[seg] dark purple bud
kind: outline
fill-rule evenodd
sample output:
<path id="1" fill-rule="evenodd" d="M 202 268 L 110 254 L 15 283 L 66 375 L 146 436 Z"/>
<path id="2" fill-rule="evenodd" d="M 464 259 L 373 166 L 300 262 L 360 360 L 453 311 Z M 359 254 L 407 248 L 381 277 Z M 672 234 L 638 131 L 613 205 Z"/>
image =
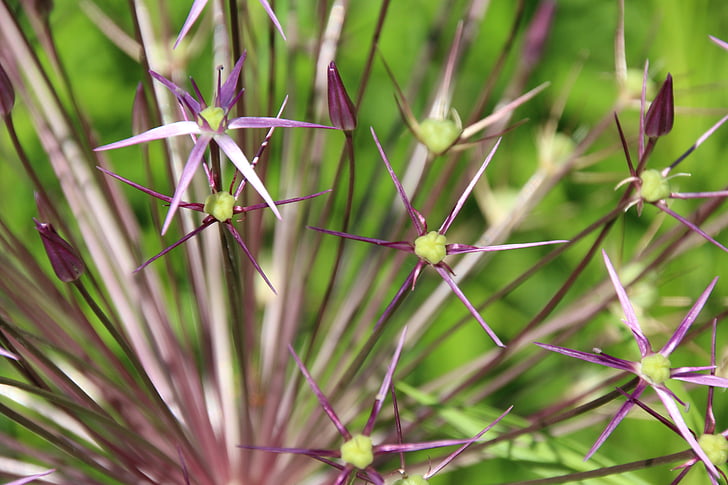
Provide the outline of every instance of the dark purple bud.
<path id="1" fill-rule="evenodd" d="M 328 72 L 328 97 L 329 115 L 333 126 L 344 131 L 353 131 L 356 127 L 357 122 L 355 108 L 347 93 L 334 62 L 329 63 Z"/>
<path id="2" fill-rule="evenodd" d="M 0 65 L 0 114 L 4 117 L 9 115 L 14 105 L 15 95 L 13 87 L 2 65 Z"/>
<path id="3" fill-rule="evenodd" d="M 47 223 L 42 223 L 34 218 L 35 226 L 38 231 L 52 267 L 58 278 L 65 282 L 72 282 L 77 280 L 85 270 L 84 264 L 80 257 L 74 248 L 58 234 L 51 224 Z"/>
<path id="4" fill-rule="evenodd" d="M 674 103 L 672 81 L 672 76 L 668 74 L 658 93 L 647 112 L 645 119 L 645 134 L 649 137 L 657 137 L 665 135 L 671 131 L 674 121 Z"/>
<path id="5" fill-rule="evenodd" d="M 527 30 L 522 51 L 524 64 L 531 66 L 536 64 L 541 58 L 548 35 L 551 27 L 556 5 L 555 0 L 543 0 L 540 4 Z"/>

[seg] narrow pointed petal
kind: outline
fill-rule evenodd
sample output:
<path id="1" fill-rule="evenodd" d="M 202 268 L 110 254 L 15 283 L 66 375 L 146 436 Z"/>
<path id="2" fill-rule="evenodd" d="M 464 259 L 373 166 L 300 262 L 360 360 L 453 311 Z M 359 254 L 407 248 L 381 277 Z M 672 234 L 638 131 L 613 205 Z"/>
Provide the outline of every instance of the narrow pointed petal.
<path id="1" fill-rule="evenodd" d="M 202 162 L 203 155 L 211 139 L 207 134 L 199 137 L 191 152 L 183 170 L 172 198 L 168 212 L 162 227 L 161 234 L 164 235 L 168 229 L 174 215 L 182 200 L 184 193 L 190 184 L 193 176 Z"/>
<path id="2" fill-rule="evenodd" d="M 43 472 L 8 482 L 4 485 L 23 485 L 31 482 L 37 479 L 53 473 L 56 469 L 52 469 Z"/>
<path id="3" fill-rule="evenodd" d="M 206 5 L 208 0 L 194 0 L 190 10 L 181 30 L 174 44 L 173 48 L 176 48 L 181 41 L 187 34 L 191 28 L 191 27 L 200 15 L 202 11 Z"/>
<path id="4" fill-rule="evenodd" d="M 294 128 L 298 127 L 303 128 L 311 128 L 334 129 L 334 127 L 325 125 L 273 117 L 238 117 L 229 121 L 227 126 L 230 129 L 249 128 L 260 128 L 283 127 Z"/>
<path id="5" fill-rule="evenodd" d="M 615 121 L 618 131 L 620 138 L 621 143 L 626 159 L 631 178 L 639 179 L 635 168 L 632 162 L 627 142 L 617 115 L 615 111 L 614 115 Z M 615 189 L 622 185 L 623 181 L 615 187 Z"/>
<path id="6" fill-rule="evenodd" d="M 249 250 L 242 239 L 239 233 L 232 224 L 226 223 L 225 225 L 236 241 L 260 275 L 272 291 L 277 295 L 277 291 L 264 272 L 256 260 L 253 255 Z"/>
<path id="7" fill-rule="evenodd" d="M 594 444 L 585 457 L 585 461 L 589 459 L 601 446 L 608 437 L 629 412 L 634 405 L 634 401 L 628 400 L 623 404 Z M 636 388 L 630 396 L 633 399 L 637 399 L 640 397 L 647 385 L 644 381 L 640 380 Z"/>
<path id="8" fill-rule="evenodd" d="M 696 192 L 697 193 L 671 193 L 669 198 L 678 199 L 686 199 L 709 198 L 723 198 L 728 197 L 728 190 L 724 190 L 722 191 Z"/>
<path id="9" fill-rule="evenodd" d="M 401 300 L 406 291 L 413 286 L 419 272 L 424 263 L 419 262 L 412 271 L 411 271 L 405 280 L 376 323 L 374 328 L 375 332 L 389 317 L 401 302 Z"/>
<path id="10" fill-rule="evenodd" d="M 440 275 L 451 288 L 456 295 L 476 319 L 481 326 L 495 343 L 498 347 L 506 347 L 492 329 L 486 323 L 472 304 L 468 300 L 459 288 L 448 271 L 444 268 L 438 265 L 433 266 Z"/>
<path id="11" fill-rule="evenodd" d="M 380 411 L 392 382 L 394 372 L 401 354 L 404 343 L 407 330 L 406 325 L 401 333 L 397 346 L 384 378 L 377 394 L 368 420 L 362 432 L 365 436 L 370 436 L 376 419 Z"/>
<path id="12" fill-rule="evenodd" d="M 718 247 L 724 251 L 728 253 L 728 248 L 724 246 L 706 233 L 696 225 L 691 222 L 670 209 L 666 205 L 662 203 L 657 203 L 652 205 L 654 205 L 674 218 L 705 239 Z"/>
<path id="13" fill-rule="evenodd" d="M 660 351 L 661 355 L 668 356 L 672 353 L 682 340 L 702 309 L 706 303 L 708 298 L 716 284 L 718 279 L 716 276 L 696 301 L 672 336 Z"/>
<path id="14" fill-rule="evenodd" d="M 220 88 L 218 95 L 218 106 L 222 108 L 227 113 L 230 109 L 237 96 L 237 86 L 243 64 L 246 58 L 246 53 L 243 53 L 237 61 L 226 80 Z"/>
<path id="15" fill-rule="evenodd" d="M 544 349 L 597 364 L 602 365 L 624 371 L 636 373 L 637 369 L 637 364 L 633 362 L 624 360 L 604 354 L 596 354 L 584 352 L 553 345 L 536 342 L 534 344 Z"/>
<path id="16" fill-rule="evenodd" d="M 0 349 L 0 356 L 8 358 L 14 360 L 18 360 L 18 357 L 14 354 L 13 353 L 8 351 L 1 348 Z"/>
<path id="17" fill-rule="evenodd" d="M 207 227 L 214 223 L 215 219 L 211 217 L 207 217 L 201 225 L 185 235 L 182 238 L 147 260 L 134 270 L 135 273 L 140 271 L 153 262 L 171 251 L 185 242 L 198 234 Z"/>
<path id="18" fill-rule="evenodd" d="M 327 190 L 319 192 L 305 196 L 297 197 L 275 201 L 276 206 L 284 205 L 297 202 L 314 198 L 331 192 L 333 189 L 327 189 Z M 266 203 L 260 203 L 258 204 L 254 204 L 250 206 L 240 207 L 242 206 L 237 206 L 232 210 L 236 214 L 262 209 L 268 207 Z"/>
<path id="19" fill-rule="evenodd" d="M 259 0 L 261 5 L 262 5 L 269 17 L 280 34 L 284 40 L 288 40 L 287 39 L 283 31 L 282 27 L 277 18 L 272 8 L 267 0 Z"/>
<path id="20" fill-rule="evenodd" d="M 696 149 L 705 141 L 723 124 L 728 120 L 728 115 L 726 115 L 711 127 L 702 135 L 698 138 L 694 144 L 684 153 L 673 162 L 667 169 L 667 171 L 671 170 L 689 155 Z"/>
<path id="21" fill-rule="evenodd" d="M 119 148 L 175 136 L 185 135 L 200 134 L 200 129 L 196 122 L 190 121 L 180 121 L 157 127 L 135 136 L 123 140 L 98 147 L 93 150 L 97 151 L 101 151 Z"/>
<path id="22" fill-rule="evenodd" d="M 303 374 L 306 380 L 316 396 L 321 406 L 340 433 L 345 440 L 350 439 L 352 435 L 338 417 L 334 411 L 328 399 L 321 390 L 318 385 L 312 377 L 308 370 L 294 350 L 290 343 L 288 346 L 289 351 L 292 355 L 299 369 Z"/>
<path id="23" fill-rule="evenodd" d="M 607 255 L 606 251 L 602 250 L 603 257 L 611 280 L 616 292 L 621 305 L 625 314 L 626 319 L 624 321 L 630 329 L 635 337 L 642 357 L 647 355 L 652 352 L 651 346 L 648 340 L 644 335 L 639 325 L 636 315 L 624 288 L 621 283 L 613 266 Z"/>
<path id="24" fill-rule="evenodd" d="M 688 427 L 674 400 L 663 389 L 658 386 L 653 386 L 663 404 L 683 437 L 688 443 L 694 452 L 704 464 L 708 470 L 709 474 L 715 477 L 720 477 L 717 470 L 700 446 Z"/>
<path id="25" fill-rule="evenodd" d="M 424 224 L 411 204 L 409 199 L 402 185 L 396 175 L 372 127 L 370 130 L 378 149 L 381 157 L 396 187 L 402 201 L 417 231 L 417 235 L 423 235 L 426 231 Z"/>
<path id="26" fill-rule="evenodd" d="M 265 187 L 263 183 L 255 172 L 240 148 L 228 135 L 223 134 L 215 135 L 215 141 L 236 167 L 251 185 L 265 201 L 279 220 L 282 218 L 272 198 Z"/>
<path id="27" fill-rule="evenodd" d="M 552 240 L 550 241 L 545 241 L 529 243 L 521 243 L 490 246 L 477 246 L 454 243 L 446 245 L 447 255 L 456 254 L 480 252 L 500 251 L 525 248 L 555 244 L 566 243 L 570 241 L 566 240 Z"/>
<path id="28" fill-rule="evenodd" d="M 712 375 L 694 374 L 676 372 L 675 374 L 671 374 L 671 378 L 682 381 L 687 382 L 714 387 L 728 388 L 728 379 Z"/>
<path id="29" fill-rule="evenodd" d="M 473 178 L 470 182 L 445 220 L 442 224 L 438 232 L 441 234 L 445 234 L 462 208 L 466 200 L 469 196 L 481 176 L 492 159 L 502 139 L 503 138 L 498 138 L 492 149 L 488 154 Z"/>
<path id="30" fill-rule="evenodd" d="M 315 458 L 326 456 L 334 457 L 338 457 L 341 455 L 338 451 L 323 449 L 293 448 L 274 447 L 247 445 L 237 445 L 238 448 L 263 451 L 267 452 L 283 454 L 286 453 L 296 454 L 309 456 Z"/>
<path id="31" fill-rule="evenodd" d="M 198 113 L 202 108 L 199 102 L 185 90 L 155 71 L 150 70 L 149 73 L 153 78 L 165 86 L 170 91 L 174 94 L 180 104 L 189 108 L 195 113 Z"/>
<path id="32" fill-rule="evenodd" d="M 329 230 L 312 226 L 307 226 L 307 228 L 320 232 L 328 234 L 353 240 L 365 242 L 381 246 L 388 247 L 414 254 L 414 250 L 411 243 L 407 241 L 397 241 L 393 242 L 384 240 L 360 236 L 342 232 Z"/>
<path id="33" fill-rule="evenodd" d="M 728 43 L 718 38 L 713 36 L 709 36 L 710 39 L 716 44 L 724 49 L 728 50 Z"/>

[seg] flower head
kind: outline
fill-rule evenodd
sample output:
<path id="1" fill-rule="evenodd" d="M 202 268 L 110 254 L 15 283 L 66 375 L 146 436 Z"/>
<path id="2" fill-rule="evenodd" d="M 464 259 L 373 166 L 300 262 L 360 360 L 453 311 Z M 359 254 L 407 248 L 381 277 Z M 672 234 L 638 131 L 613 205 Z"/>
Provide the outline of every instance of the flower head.
<path id="1" fill-rule="evenodd" d="M 626 209 L 636 205 L 640 214 L 644 203 L 650 203 L 677 220 L 710 242 L 728 253 L 728 248 L 718 242 L 693 223 L 670 209 L 666 203 L 667 199 L 709 198 L 728 197 L 728 191 L 701 192 L 695 193 L 680 193 L 672 191 L 670 180 L 674 177 L 688 174 L 669 174 L 673 169 L 717 130 L 728 119 L 728 115 L 721 119 L 702 135 L 698 139 L 687 151 L 666 168 L 659 170 L 646 168 L 646 162 L 659 137 L 668 134 L 672 127 L 674 116 L 674 105 L 672 85 L 672 77 L 668 74 L 666 79 L 644 118 L 641 116 L 639 139 L 640 143 L 638 163 L 636 167 L 633 165 L 625 137 L 616 114 L 615 120 L 631 176 L 618 183 L 617 188 L 628 183 L 633 186 L 638 195 L 629 202 Z M 643 101 L 647 72 L 646 65 L 643 86 Z M 642 144 L 646 135 L 648 142 L 646 147 Z"/>
<path id="2" fill-rule="evenodd" d="M 479 252 L 499 251 L 568 242 L 563 240 L 557 240 L 529 243 L 488 246 L 477 246 L 454 243 L 447 243 L 446 233 L 454 221 L 472 190 L 497 150 L 500 140 L 497 141 L 445 220 L 437 231 L 428 231 L 425 219 L 412 205 L 401 183 L 397 177 L 372 128 L 372 135 L 384 162 L 417 233 L 417 238 L 413 241 L 387 241 L 313 227 L 311 229 L 333 235 L 395 249 L 416 255 L 419 260 L 378 321 L 377 327 L 387 318 L 396 307 L 407 288 L 414 289 L 416 282 L 425 266 L 432 266 L 463 303 L 497 345 L 503 347 L 503 343 L 486 323 L 475 308 L 464 295 L 452 277 L 453 271 L 443 260 L 449 255 Z"/>
<path id="3" fill-rule="evenodd" d="M 677 403 L 682 403 L 672 391 L 665 384 L 670 378 L 701 385 L 728 387 L 728 380 L 714 375 L 700 373 L 715 366 L 672 368 L 669 357 L 683 339 L 705 304 L 709 295 L 717 282 L 717 277 L 708 285 L 665 345 L 656 353 L 640 327 L 633 307 L 605 251 L 603 257 L 612 283 L 625 315 L 624 322 L 633 334 L 642 359 L 638 362 L 627 361 L 601 352 L 589 353 L 541 343 L 535 344 L 545 349 L 572 357 L 635 374 L 639 379 L 636 387 L 629 396 L 629 400 L 623 404 L 587 454 L 586 459 L 592 456 L 627 414 L 647 387 L 651 387 L 657 394 L 682 435 L 695 451 L 700 448 L 697 442 L 690 432 L 678 408 Z M 709 460 L 703 451 L 696 451 L 702 459 Z M 717 474 L 715 467 L 711 465 L 711 473 Z"/>
<path id="4" fill-rule="evenodd" d="M 191 182 L 193 176 L 202 163 L 204 153 L 209 144 L 214 141 L 270 207 L 279 219 L 280 215 L 272 198 L 240 148 L 226 132 L 228 129 L 284 127 L 299 127 L 332 128 L 323 125 L 269 117 L 240 117 L 228 119 L 229 113 L 243 92 L 236 89 L 245 56 L 241 56 L 223 85 L 218 77 L 218 88 L 214 103 L 208 106 L 194 84 L 197 97 L 196 98 L 156 72 L 150 71 L 152 76 L 175 94 L 180 104 L 187 110 L 194 121 L 180 121 L 154 128 L 130 138 L 96 148 L 97 151 L 119 148 L 154 140 L 183 135 L 192 135 L 197 137 L 181 175 L 162 228 L 162 235 L 166 232 L 187 188 Z"/>

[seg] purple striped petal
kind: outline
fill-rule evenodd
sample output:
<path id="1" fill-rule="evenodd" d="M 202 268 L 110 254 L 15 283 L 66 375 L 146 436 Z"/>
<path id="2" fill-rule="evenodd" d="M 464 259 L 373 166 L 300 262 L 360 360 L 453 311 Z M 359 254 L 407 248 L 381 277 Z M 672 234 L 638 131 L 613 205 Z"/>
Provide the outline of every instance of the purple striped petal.
<path id="1" fill-rule="evenodd" d="M 628 361 L 604 354 L 596 354 L 584 352 L 562 347 L 536 342 L 533 343 L 544 349 L 597 364 L 637 374 L 638 370 L 638 364 L 634 362 Z"/>
<path id="2" fill-rule="evenodd" d="M 628 399 L 620 408 L 596 441 L 585 457 L 585 461 L 589 459 L 601 446 L 608 437 L 629 412 L 634 405 L 634 401 Z M 640 397 L 647 385 L 642 379 L 630 396 L 633 399 L 637 399 Z"/>
<path id="3" fill-rule="evenodd" d="M 672 353 L 682 340 L 692 324 L 706 303 L 707 299 L 712 291 L 717 282 L 718 277 L 715 277 L 697 300 L 674 333 L 659 353 L 667 357 Z"/>
<path id="4" fill-rule="evenodd" d="M 233 119 L 228 122 L 227 127 L 228 129 L 251 128 L 260 128 L 283 127 L 296 128 L 294 127 L 309 128 L 335 129 L 334 127 L 325 125 L 286 119 L 273 117 L 239 117 Z"/>
<path id="5" fill-rule="evenodd" d="M 124 147 L 155 140 L 176 136 L 184 135 L 201 134 L 200 128 L 195 121 L 179 121 L 157 127 L 135 136 L 116 142 L 95 148 L 94 151 L 102 151 Z"/>

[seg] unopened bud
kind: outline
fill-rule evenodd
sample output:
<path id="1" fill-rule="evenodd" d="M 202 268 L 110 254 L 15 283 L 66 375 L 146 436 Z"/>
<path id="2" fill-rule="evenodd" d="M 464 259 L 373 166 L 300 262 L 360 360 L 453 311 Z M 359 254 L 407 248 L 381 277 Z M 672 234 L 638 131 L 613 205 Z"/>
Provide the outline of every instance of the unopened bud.
<path id="1" fill-rule="evenodd" d="M 34 218 L 35 226 L 38 231 L 52 267 L 57 277 L 64 282 L 72 282 L 77 280 L 85 270 L 84 264 L 77 252 L 72 246 L 59 235 L 50 223 L 42 223 Z"/>
<path id="2" fill-rule="evenodd" d="M 0 65 L 0 114 L 4 117 L 9 115 L 14 105 L 15 95 L 13 87 L 2 65 Z"/>
<path id="3" fill-rule="evenodd" d="M 668 74 L 658 93 L 647 112 L 645 119 L 645 134 L 649 137 L 657 137 L 665 135 L 671 131 L 674 121 L 674 103 L 672 81 L 672 76 Z"/>
<path id="4" fill-rule="evenodd" d="M 344 131 L 353 131 L 356 127 L 357 122 L 355 107 L 348 95 L 334 62 L 329 63 L 328 72 L 328 101 L 329 115 L 333 126 Z"/>

